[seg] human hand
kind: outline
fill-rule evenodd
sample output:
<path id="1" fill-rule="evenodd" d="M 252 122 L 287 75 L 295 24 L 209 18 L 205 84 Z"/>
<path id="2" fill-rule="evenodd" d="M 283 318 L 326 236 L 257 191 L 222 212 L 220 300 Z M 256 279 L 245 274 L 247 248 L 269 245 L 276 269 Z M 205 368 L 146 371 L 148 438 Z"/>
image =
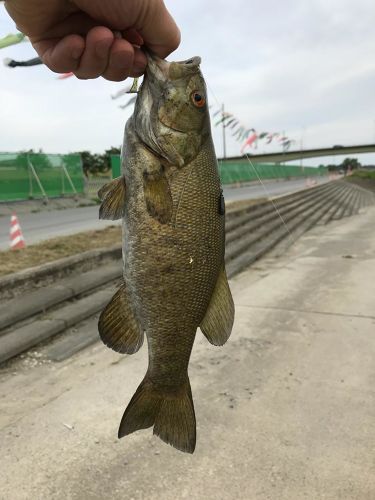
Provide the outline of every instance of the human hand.
<path id="1" fill-rule="evenodd" d="M 145 45 L 160 57 L 164 58 L 179 46 L 180 38 L 180 31 L 165 6 L 162 0 L 5 0 L 5 7 L 16 23 L 19 30 L 27 35 L 44 63 L 53 71 L 60 73 L 72 72 L 80 79 L 96 78 L 100 76 L 113 81 L 120 81 L 129 76 L 138 77 L 144 72 L 147 62 L 145 55 L 139 46 Z"/>

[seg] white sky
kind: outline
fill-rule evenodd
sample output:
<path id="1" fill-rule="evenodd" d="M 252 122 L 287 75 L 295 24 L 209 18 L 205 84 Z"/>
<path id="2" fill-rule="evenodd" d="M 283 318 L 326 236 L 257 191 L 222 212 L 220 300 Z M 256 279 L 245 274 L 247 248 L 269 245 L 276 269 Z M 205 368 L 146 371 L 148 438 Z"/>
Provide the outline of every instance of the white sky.
<path id="1" fill-rule="evenodd" d="M 306 148 L 324 146 L 375 143 L 375 4 L 374 0 L 259 0 L 211 0 L 182 2 L 167 0 L 167 5 L 182 30 L 182 46 L 169 58 L 178 60 L 197 55 L 202 56 L 202 70 L 210 89 L 209 100 L 214 112 L 223 101 L 227 111 L 232 112 L 246 125 L 259 131 L 283 132 Z M 56 75 L 43 66 L 11 69 L 0 64 L 0 151 L 15 151 L 31 148 L 60 153 L 87 149 L 96 152 L 121 144 L 124 125 L 132 110 L 120 110 L 118 105 L 126 102 L 127 97 L 112 101 L 110 96 L 127 84 L 110 82 L 101 79 L 82 81 L 72 78 L 58 82 Z M 35 52 L 28 42 L 0 50 L 0 59 L 7 57 L 22 60 L 35 57 Z M 0 38 L 17 30 L 4 8 L 0 4 Z M 228 135 L 227 155 L 238 155 L 241 145 Z M 213 133 L 218 157 L 222 154 L 221 128 L 214 128 Z M 276 151 L 275 145 L 265 146 L 260 142 L 258 151 Z M 364 155 L 360 161 L 375 163 L 375 155 Z M 314 159 L 305 163 L 317 164 L 324 160 Z"/>

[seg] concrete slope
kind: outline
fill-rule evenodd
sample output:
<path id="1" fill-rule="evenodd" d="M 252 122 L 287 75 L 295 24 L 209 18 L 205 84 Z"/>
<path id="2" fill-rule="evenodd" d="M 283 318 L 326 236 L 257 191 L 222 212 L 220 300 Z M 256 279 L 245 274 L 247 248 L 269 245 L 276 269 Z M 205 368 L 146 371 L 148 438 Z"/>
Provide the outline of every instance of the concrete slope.
<path id="1" fill-rule="evenodd" d="M 228 213 L 226 221 L 226 256 L 227 276 L 231 278 L 265 255 L 283 242 L 281 252 L 311 227 L 324 219 L 340 218 L 358 212 L 359 208 L 369 203 L 374 203 L 374 195 L 360 188 L 351 186 L 342 182 L 334 182 L 298 193 L 279 198 L 273 202 L 266 202 Z M 69 317 L 72 312 L 68 300 L 76 298 L 84 293 L 91 292 L 121 276 L 121 266 L 119 262 L 99 267 L 92 265 L 93 269 L 78 275 L 71 271 L 69 276 L 53 285 L 39 288 L 7 302 L 0 308 L 0 364 L 36 345 L 42 340 L 55 336 L 79 321 L 87 319 L 91 313 L 104 308 L 108 301 L 107 293 L 93 296 L 93 303 L 91 308 L 89 297 L 75 303 L 74 308 L 74 319 Z M 55 348 L 53 359 L 64 359 L 67 343 L 63 340 L 63 351 L 59 354 Z M 64 266 L 70 258 L 61 260 L 56 264 L 59 269 L 63 260 Z M 79 348 L 86 344 L 80 336 L 78 343 Z M 88 265 L 86 252 L 82 257 L 83 262 Z M 95 339 L 88 330 L 88 337 L 92 343 Z M 35 269 L 33 283 L 39 273 Z M 55 307 L 59 307 L 57 315 L 52 311 Z M 18 324 L 23 319 L 27 320 L 27 324 Z M 0 289 L 5 284 L 0 279 Z M 74 335 L 70 340 L 74 345 L 75 341 Z M 60 320 L 50 322 L 51 318 Z M 72 353 L 70 346 L 67 352 Z M 67 323 L 65 319 L 72 320 Z"/>
<path id="2" fill-rule="evenodd" d="M 59 364 L 39 362 L 39 350 L 17 360 L 1 371 L 0 388 L 1 411 L 0 416 L 0 497 L 13 499 L 128 499 L 167 500 L 186 499 L 315 500 L 373 500 L 375 493 L 374 455 L 375 425 L 374 361 L 375 357 L 375 237 L 374 232 L 375 208 L 368 208 L 359 215 L 315 228 L 305 235 L 279 259 L 262 260 L 258 265 L 237 276 L 231 283 L 236 305 L 236 321 L 231 340 L 222 348 L 213 347 L 199 334 L 192 354 L 190 376 L 198 424 L 198 443 L 194 456 L 180 453 L 161 442 L 148 429 L 117 441 L 116 432 L 123 410 L 145 373 L 147 361 L 146 345 L 134 356 L 121 356 L 98 344 Z"/>

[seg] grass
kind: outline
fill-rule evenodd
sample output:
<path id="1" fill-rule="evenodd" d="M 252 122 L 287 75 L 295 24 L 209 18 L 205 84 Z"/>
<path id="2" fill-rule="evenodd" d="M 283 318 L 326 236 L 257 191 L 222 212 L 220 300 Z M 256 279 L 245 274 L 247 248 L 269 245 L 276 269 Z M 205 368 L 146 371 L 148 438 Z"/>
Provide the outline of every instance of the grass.
<path id="1" fill-rule="evenodd" d="M 365 170 L 354 170 L 353 174 L 344 178 L 345 181 L 358 185 L 368 190 L 375 192 L 375 171 Z"/>
<path id="2" fill-rule="evenodd" d="M 358 170 L 354 170 L 352 176 L 366 179 L 374 179 L 375 181 L 375 170 L 367 170 L 362 169 Z"/>
<path id="3" fill-rule="evenodd" d="M 73 235 L 55 238 L 36 244 L 28 246 L 24 249 L 0 251 L 0 276 L 2 276 L 59 259 L 91 250 L 108 247 L 121 243 L 121 226 L 110 226 L 102 230 L 84 232 Z"/>

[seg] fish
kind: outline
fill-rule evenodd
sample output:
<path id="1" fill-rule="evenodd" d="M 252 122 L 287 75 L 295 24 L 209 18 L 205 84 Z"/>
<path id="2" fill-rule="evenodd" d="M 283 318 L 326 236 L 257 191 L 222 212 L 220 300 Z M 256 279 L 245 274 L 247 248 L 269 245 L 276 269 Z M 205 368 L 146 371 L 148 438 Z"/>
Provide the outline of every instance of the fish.
<path id="1" fill-rule="evenodd" d="M 138 93 L 133 114 L 126 123 L 122 153 L 122 175 L 104 186 L 98 193 L 101 203 L 99 214 L 100 218 L 115 220 L 122 218 L 123 238 L 123 282 L 100 316 L 98 326 L 100 336 L 105 345 L 120 353 L 133 354 L 141 348 L 146 334 L 148 346 L 148 368 L 146 374 L 127 407 L 121 421 L 118 433 L 119 439 L 141 429 L 153 427 L 153 434 L 182 452 L 193 453 L 196 445 L 196 420 L 188 371 L 189 360 L 198 327 L 212 345 L 221 346 L 227 341 L 231 333 L 234 319 L 234 305 L 225 270 L 225 205 L 211 132 L 206 85 L 200 69 L 201 59 L 196 57 L 183 61 L 169 62 L 147 52 L 148 62 L 144 78 Z"/>

